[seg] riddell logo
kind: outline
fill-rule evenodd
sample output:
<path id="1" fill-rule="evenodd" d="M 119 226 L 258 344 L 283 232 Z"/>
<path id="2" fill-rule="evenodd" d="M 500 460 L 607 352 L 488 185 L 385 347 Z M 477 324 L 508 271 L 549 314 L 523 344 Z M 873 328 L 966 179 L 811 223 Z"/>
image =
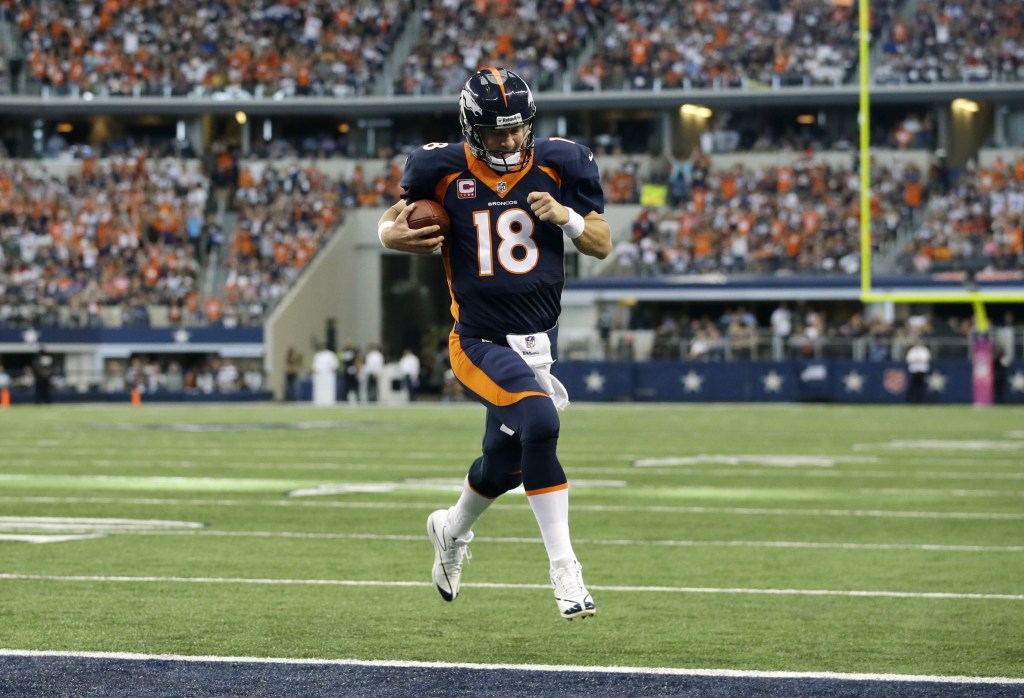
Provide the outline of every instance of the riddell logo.
<path id="1" fill-rule="evenodd" d="M 521 114 L 517 113 L 509 116 L 505 116 L 497 115 L 495 125 L 499 127 L 523 123 L 523 119 Z"/>
<path id="2" fill-rule="evenodd" d="M 469 179 L 461 179 L 457 181 L 457 197 L 460 199 L 474 198 L 476 195 L 476 184 L 475 180 Z"/>

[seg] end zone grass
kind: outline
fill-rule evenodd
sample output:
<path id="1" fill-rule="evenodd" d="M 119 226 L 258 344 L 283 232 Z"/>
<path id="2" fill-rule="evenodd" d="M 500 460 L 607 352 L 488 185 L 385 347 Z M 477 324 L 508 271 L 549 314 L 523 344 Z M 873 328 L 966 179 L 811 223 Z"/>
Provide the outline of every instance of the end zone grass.
<path id="1" fill-rule="evenodd" d="M 111 651 L 169 654 L 298 657 L 1023 677 L 1024 669 L 1024 411 L 1013 408 L 783 405 L 575 405 L 564 414 L 560 457 L 570 477 L 574 542 L 599 609 L 596 619 L 571 623 L 559 620 L 546 577 L 546 557 L 525 497 L 515 492 L 501 499 L 478 525 L 459 600 L 445 604 L 428 583 L 432 552 L 422 529 L 430 510 L 450 505 L 479 444 L 484 411 L 473 405 L 423 405 L 401 409 L 145 405 L 141 408 L 98 406 L 21 407 L 0 413 L 0 647 L 10 649 Z M 61 535 L 65 542 L 27 542 Z"/>

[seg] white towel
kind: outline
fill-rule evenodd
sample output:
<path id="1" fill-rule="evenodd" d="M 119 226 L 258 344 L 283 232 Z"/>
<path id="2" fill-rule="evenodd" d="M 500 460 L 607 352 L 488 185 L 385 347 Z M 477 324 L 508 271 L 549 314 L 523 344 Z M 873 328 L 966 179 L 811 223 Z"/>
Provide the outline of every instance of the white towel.
<path id="1" fill-rule="evenodd" d="M 549 371 L 555 360 L 551 357 L 551 345 L 549 336 L 543 332 L 524 335 L 506 335 L 509 346 L 521 356 L 532 369 L 540 386 L 552 399 L 556 408 L 561 411 L 570 405 L 569 398 L 566 387 Z"/>

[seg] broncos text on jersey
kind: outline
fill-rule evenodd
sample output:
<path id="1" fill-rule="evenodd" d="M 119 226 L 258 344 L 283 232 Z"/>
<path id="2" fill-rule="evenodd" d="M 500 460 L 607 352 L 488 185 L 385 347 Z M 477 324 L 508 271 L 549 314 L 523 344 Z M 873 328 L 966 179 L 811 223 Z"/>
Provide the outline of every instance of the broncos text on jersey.
<path id="1" fill-rule="evenodd" d="M 406 203 L 428 198 L 442 203 L 451 218 L 451 231 L 441 251 L 452 297 L 451 313 L 467 333 L 483 337 L 544 331 L 555 327 L 561 308 L 561 294 L 565 281 L 563 232 L 557 225 L 536 219 L 526 199 L 531 192 L 546 192 L 584 217 L 591 212 L 603 213 L 605 200 L 593 154 L 587 147 L 561 138 L 538 139 L 530 164 L 523 172 L 497 173 L 471 154 L 466 143 L 430 143 L 416 150 L 407 159 L 402 184 Z"/>

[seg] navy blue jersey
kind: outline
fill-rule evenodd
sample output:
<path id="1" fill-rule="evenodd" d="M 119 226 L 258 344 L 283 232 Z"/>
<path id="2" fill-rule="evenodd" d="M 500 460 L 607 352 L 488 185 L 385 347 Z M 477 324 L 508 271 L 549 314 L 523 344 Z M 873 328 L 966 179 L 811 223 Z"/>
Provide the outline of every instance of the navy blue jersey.
<path id="1" fill-rule="evenodd" d="M 565 280 L 563 234 L 558 225 L 535 218 L 526 199 L 530 192 L 548 192 L 558 201 L 584 217 L 591 212 L 604 213 L 604 196 L 592 152 L 584 146 L 562 139 L 538 139 L 530 165 L 523 172 L 497 173 L 470 153 L 467 144 L 430 143 L 412 153 L 407 161 L 402 182 L 404 199 L 409 203 L 428 198 L 442 203 L 451 218 L 451 231 L 441 251 L 452 297 L 451 313 L 469 335 L 478 330 L 477 336 L 525 334 L 554 328 L 561 310 L 561 295 Z"/>

